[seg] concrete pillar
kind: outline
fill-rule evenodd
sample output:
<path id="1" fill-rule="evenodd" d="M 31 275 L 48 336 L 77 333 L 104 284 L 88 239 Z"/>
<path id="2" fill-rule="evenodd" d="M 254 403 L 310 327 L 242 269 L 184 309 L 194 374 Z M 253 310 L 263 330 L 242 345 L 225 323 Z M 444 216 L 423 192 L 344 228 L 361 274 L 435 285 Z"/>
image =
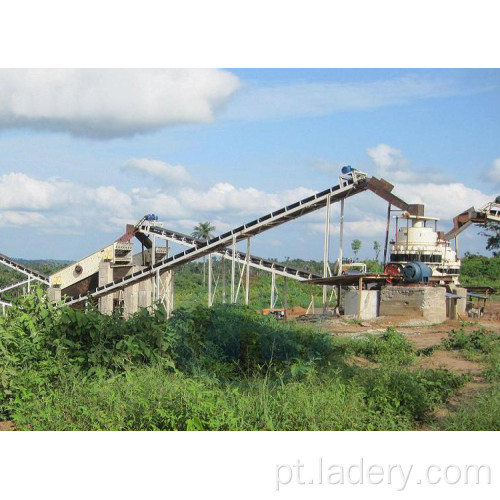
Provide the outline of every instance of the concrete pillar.
<path id="1" fill-rule="evenodd" d="M 102 286 L 113 281 L 113 270 L 109 261 L 102 261 L 99 265 L 98 278 L 98 282 L 99 286 Z M 110 315 L 113 311 L 113 292 L 103 296 L 98 299 L 98 305 L 99 311 L 103 314 Z"/>
<path id="2" fill-rule="evenodd" d="M 145 279 L 139 282 L 138 287 L 139 285 L 138 298 L 138 307 L 144 308 L 148 308 L 152 306 L 152 297 L 153 285 L 152 278 L 148 278 L 150 279 Z"/>
<path id="3" fill-rule="evenodd" d="M 163 304 L 166 310 L 168 316 L 170 316 L 173 311 L 174 307 L 174 270 L 168 270 L 162 274 L 160 278 L 161 282 L 161 288 L 163 292 Z"/>
<path id="4" fill-rule="evenodd" d="M 458 316 L 458 318 L 463 320 L 467 318 L 466 310 L 467 296 L 467 292 L 466 288 L 458 287 L 459 286 L 455 287 L 453 293 L 462 297 L 461 299 L 457 299 L 456 312 Z"/>
<path id="5" fill-rule="evenodd" d="M 138 311 L 139 297 L 139 284 L 135 284 L 128 287 L 124 289 L 124 301 L 123 312 L 125 319 L 132 315 Z"/>
<path id="6" fill-rule="evenodd" d="M 57 302 L 61 300 L 61 288 L 57 287 L 49 287 L 48 290 L 48 296 L 50 301 L 53 302 Z"/>

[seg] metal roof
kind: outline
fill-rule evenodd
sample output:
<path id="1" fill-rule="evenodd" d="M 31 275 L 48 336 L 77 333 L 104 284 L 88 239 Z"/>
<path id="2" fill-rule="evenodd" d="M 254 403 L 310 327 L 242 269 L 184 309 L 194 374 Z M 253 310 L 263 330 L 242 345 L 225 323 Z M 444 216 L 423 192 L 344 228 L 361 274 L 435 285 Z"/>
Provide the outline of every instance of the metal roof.
<path id="1" fill-rule="evenodd" d="M 471 292 L 467 292 L 467 296 L 475 298 L 486 299 L 490 298 L 486 295 L 484 295 L 480 294 Z"/>
<path id="2" fill-rule="evenodd" d="M 304 283 L 324 285 L 337 285 L 344 286 L 357 285 L 361 278 L 365 283 L 382 282 L 387 280 L 387 278 L 394 278 L 394 276 L 390 276 L 384 273 L 357 273 L 355 274 L 346 274 L 342 275 L 323 278 L 309 280 L 302 282 Z"/>

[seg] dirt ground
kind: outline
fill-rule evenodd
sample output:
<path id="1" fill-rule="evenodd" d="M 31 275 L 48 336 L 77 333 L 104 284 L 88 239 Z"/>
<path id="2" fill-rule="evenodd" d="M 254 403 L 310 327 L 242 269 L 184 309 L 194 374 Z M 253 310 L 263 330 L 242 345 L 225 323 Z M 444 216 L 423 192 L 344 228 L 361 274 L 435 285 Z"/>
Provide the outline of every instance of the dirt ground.
<path id="1" fill-rule="evenodd" d="M 368 334 L 379 334 L 384 332 L 389 326 L 404 334 L 414 345 L 416 349 L 428 348 L 440 344 L 453 329 L 463 328 L 467 331 L 472 331 L 478 328 L 483 327 L 496 333 L 500 333 L 500 302 L 491 302 L 488 306 L 483 317 L 479 319 L 466 319 L 465 323 L 459 320 L 449 321 L 436 325 L 427 324 L 418 318 L 408 319 L 408 317 L 381 317 L 374 320 L 358 322 L 334 318 L 320 320 L 315 322 L 320 324 L 322 328 L 337 336 L 358 336 Z M 481 362 L 464 359 L 459 352 L 440 350 L 433 351 L 431 356 L 420 356 L 415 367 L 434 369 L 443 368 L 459 374 L 471 374 L 471 380 L 466 384 L 450 399 L 446 405 L 435 410 L 432 416 L 438 421 L 456 410 L 462 405 L 473 399 L 478 391 L 485 390 L 489 385 L 482 376 L 484 367 Z M 355 357 L 350 361 L 362 367 L 374 366 L 375 364 L 362 357 Z M 432 430 L 427 425 L 419 430 Z"/>
<path id="2" fill-rule="evenodd" d="M 16 430 L 15 426 L 13 422 L 5 421 L 0 421 L 0 431 L 14 431 Z"/>

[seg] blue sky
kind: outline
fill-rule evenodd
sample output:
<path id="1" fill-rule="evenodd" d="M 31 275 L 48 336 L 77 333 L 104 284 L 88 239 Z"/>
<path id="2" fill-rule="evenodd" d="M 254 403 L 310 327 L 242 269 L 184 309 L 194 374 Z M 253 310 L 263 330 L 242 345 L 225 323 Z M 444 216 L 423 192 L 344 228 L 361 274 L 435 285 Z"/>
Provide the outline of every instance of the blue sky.
<path id="1" fill-rule="evenodd" d="M 167 227 L 189 233 L 198 220 L 212 220 L 221 232 L 285 204 L 336 184 L 340 167 L 346 163 L 394 183 L 396 193 L 411 203 L 426 203 L 426 214 L 441 217 L 442 229 L 450 228 L 452 216 L 472 205 L 478 207 L 500 192 L 500 71 L 491 70 L 242 70 L 150 70 L 38 71 L 0 70 L 0 252 L 16 257 L 78 259 L 121 236 L 125 226 L 149 212 L 156 212 Z M 253 252 L 266 257 L 322 258 L 323 213 L 317 213 L 254 238 Z M 347 245 L 356 237 L 364 241 L 360 257 L 373 257 L 373 240 L 383 241 L 385 203 L 366 192 L 347 202 Z M 484 252 L 485 239 L 472 228 L 461 237 L 461 251 Z M 338 208 L 332 210 L 332 258 L 336 257 Z"/>

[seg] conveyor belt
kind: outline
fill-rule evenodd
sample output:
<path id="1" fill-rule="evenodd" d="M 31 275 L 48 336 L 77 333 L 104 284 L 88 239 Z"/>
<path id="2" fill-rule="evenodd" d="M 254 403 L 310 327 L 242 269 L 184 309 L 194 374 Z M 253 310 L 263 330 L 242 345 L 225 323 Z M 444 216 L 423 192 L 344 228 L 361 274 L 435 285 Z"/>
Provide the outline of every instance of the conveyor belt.
<path id="1" fill-rule="evenodd" d="M 322 277 L 319 275 L 275 262 L 252 255 L 250 255 L 250 266 L 264 271 L 273 272 L 278 275 L 293 278 L 291 279 L 303 280 L 318 279 Z M 135 236 L 141 235 L 154 234 L 163 239 L 186 246 L 195 247 L 202 245 L 204 242 L 191 236 L 161 227 L 144 223 L 138 227 L 138 231 Z M 232 250 L 228 248 L 213 253 L 232 261 Z M 242 264 L 246 262 L 246 253 L 242 252 L 236 252 L 236 261 Z"/>
<path id="2" fill-rule="evenodd" d="M 496 201 L 488 203 L 476 211 L 474 207 L 471 207 L 455 217 L 453 220 L 454 226 L 452 230 L 445 234 L 445 240 L 449 241 L 456 237 L 467 228 L 474 224 L 485 225 L 489 222 L 500 222 L 500 203 Z"/>
<path id="3" fill-rule="evenodd" d="M 211 239 L 158 262 L 153 265 L 125 277 L 120 280 L 98 287 L 94 292 L 74 298 L 70 298 L 64 303 L 70 305 L 85 301 L 89 296 L 96 297 L 105 295 L 113 291 L 125 288 L 133 283 L 138 282 L 167 269 L 173 269 L 179 266 L 198 259 L 205 255 L 220 251 L 231 245 L 235 245 L 239 241 L 243 240 L 322 208 L 328 203 L 334 203 L 354 195 L 367 189 L 368 175 L 356 171 L 350 178 L 341 178 L 341 184 L 330 188 L 268 214 Z"/>
<path id="4" fill-rule="evenodd" d="M 0 254 L 0 264 L 3 264 L 15 270 L 20 272 L 33 279 L 35 279 L 43 283 L 48 285 L 49 281 L 48 277 L 43 274 L 39 272 L 29 268 L 17 262 L 2 254 Z"/>

